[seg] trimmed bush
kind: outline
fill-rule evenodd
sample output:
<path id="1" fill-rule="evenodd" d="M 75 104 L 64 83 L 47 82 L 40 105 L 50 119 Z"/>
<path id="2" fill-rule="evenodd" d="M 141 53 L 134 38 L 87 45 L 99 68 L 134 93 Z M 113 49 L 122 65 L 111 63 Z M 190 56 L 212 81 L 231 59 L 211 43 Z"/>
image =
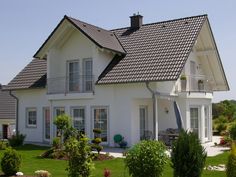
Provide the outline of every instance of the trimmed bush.
<path id="1" fill-rule="evenodd" d="M 200 177 L 205 164 L 206 157 L 207 155 L 198 138 L 196 134 L 191 132 L 189 133 L 185 131 L 181 131 L 178 140 L 173 143 L 172 148 L 171 159 L 172 163 L 172 167 L 174 171 L 174 177 Z"/>
<path id="2" fill-rule="evenodd" d="M 3 173 L 4 171 L 4 174 L 8 176 L 15 175 L 17 171 L 19 171 L 21 163 L 21 157 L 17 152 L 17 151 L 11 148 L 9 148 L 4 152 L 3 157 L 1 162 L 1 166 Z"/>
<path id="3" fill-rule="evenodd" d="M 19 134 L 15 134 L 17 135 L 12 135 L 12 137 L 8 139 L 9 143 L 10 146 L 15 147 L 23 145 L 24 140 L 26 136 L 27 135 Z"/>
<path id="4" fill-rule="evenodd" d="M 88 144 L 88 140 L 83 134 L 79 140 L 78 139 L 74 137 L 70 137 L 67 141 L 65 145 L 66 150 L 68 157 L 68 169 L 67 167 L 68 173 L 69 171 L 68 177 L 89 177 L 91 174 L 91 170 L 93 166 L 92 160 L 91 149 L 89 145 Z"/>
<path id="5" fill-rule="evenodd" d="M 128 150 L 125 161 L 125 164 L 128 169 L 130 175 L 134 177 L 158 177 L 162 176 L 165 164 L 167 163 L 167 157 L 166 152 L 165 154 L 166 149 L 163 143 L 161 142 L 150 140 L 144 140 L 146 141 L 142 141 L 135 145 L 129 150 Z"/>
<path id="6" fill-rule="evenodd" d="M 234 143 L 232 143 L 232 147 L 231 152 L 228 158 L 228 161 L 226 167 L 227 167 L 226 172 L 227 177 L 236 177 L 236 144 Z"/>
<path id="7" fill-rule="evenodd" d="M 236 123 L 235 123 L 233 124 L 232 124 L 229 130 L 230 138 L 234 140 L 236 140 Z"/>
<path id="8" fill-rule="evenodd" d="M 95 128 L 94 130 L 93 128 L 94 138 L 92 141 L 93 144 L 91 146 L 92 149 L 97 150 L 98 154 L 100 154 L 100 152 L 103 148 L 104 147 L 99 144 L 103 141 L 102 140 L 100 137 L 101 132 L 102 133 L 101 129 L 99 129 Z"/>

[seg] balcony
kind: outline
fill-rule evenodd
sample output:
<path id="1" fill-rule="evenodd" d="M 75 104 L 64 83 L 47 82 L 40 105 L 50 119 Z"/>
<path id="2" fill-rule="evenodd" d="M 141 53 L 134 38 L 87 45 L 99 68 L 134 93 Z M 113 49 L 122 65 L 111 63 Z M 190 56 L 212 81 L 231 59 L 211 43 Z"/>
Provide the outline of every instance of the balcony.
<path id="1" fill-rule="evenodd" d="M 207 76 L 201 75 L 188 75 L 190 76 L 186 76 L 186 80 L 180 80 L 178 84 L 177 83 L 176 91 L 179 92 L 201 92 L 210 93 L 212 92 L 212 88 L 210 80 L 205 77 Z"/>
<path id="2" fill-rule="evenodd" d="M 94 76 L 88 75 L 74 75 L 72 76 L 64 77 L 48 78 L 47 81 L 47 93 L 50 94 L 58 94 L 77 93 L 93 93 L 94 91 Z"/>

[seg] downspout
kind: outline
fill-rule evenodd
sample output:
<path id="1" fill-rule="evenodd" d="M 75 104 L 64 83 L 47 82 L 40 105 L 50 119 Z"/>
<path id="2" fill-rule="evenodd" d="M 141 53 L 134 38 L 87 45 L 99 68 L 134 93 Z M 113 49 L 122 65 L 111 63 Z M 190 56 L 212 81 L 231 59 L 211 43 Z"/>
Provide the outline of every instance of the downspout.
<path id="1" fill-rule="evenodd" d="M 153 107 L 153 136 L 154 134 L 153 138 L 154 140 L 158 140 L 158 134 L 157 130 L 158 126 L 157 113 L 157 100 L 156 96 L 161 94 L 157 92 L 156 92 L 150 88 L 149 83 L 150 82 L 146 82 L 146 86 L 149 91 L 150 91 L 152 95 Z"/>
<path id="2" fill-rule="evenodd" d="M 19 113 L 18 114 L 19 110 L 19 100 L 17 96 L 16 98 L 16 96 L 12 94 L 12 90 L 11 89 L 9 93 L 11 97 L 12 96 L 16 101 L 16 134 L 17 136 L 19 132 L 17 131 L 19 131 L 18 127 L 18 123 Z"/>

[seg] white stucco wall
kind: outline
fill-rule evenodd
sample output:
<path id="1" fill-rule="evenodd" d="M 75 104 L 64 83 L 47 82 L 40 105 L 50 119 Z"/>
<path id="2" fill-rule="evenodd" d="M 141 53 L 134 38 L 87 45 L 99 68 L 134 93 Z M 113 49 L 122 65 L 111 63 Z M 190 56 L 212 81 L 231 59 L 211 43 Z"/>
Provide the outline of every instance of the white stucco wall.
<path id="1" fill-rule="evenodd" d="M 49 103 L 47 99 L 46 93 L 46 89 L 28 89 L 26 90 L 20 90 L 15 92 L 14 94 L 18 97 L 19 101 L 19 122 L 18 120 L 19 126 L 19 132 L 27 135 L 25 140 L 31 142 L 43 142 L 43 118 L 42 120 L 43 114 L 43 107 L 49 106 Z M 33 128 L 30 128 L 26 126 L 26 108 L 36 108 L 37 110 L 37 127 Z"/>

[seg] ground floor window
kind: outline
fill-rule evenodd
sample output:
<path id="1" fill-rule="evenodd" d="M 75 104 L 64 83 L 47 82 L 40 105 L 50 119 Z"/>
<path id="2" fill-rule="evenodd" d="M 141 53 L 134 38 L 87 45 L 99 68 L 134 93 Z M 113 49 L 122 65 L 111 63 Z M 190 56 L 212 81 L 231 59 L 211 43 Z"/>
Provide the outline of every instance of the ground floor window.
<path id="1" fill-rule="evenodd" d="M 140 106 L 139 109 L 140 125 L 140 140 L 143 140 L 147 138 L 147 106 Z"/>
<path id="2" fill-rule="evenodd" d="M 102 130 L 101 137 L 101 138 L 103 142 L 107 142 L 108 140 L 108 108 L 106 107 L 95 107 L 93 108 L 92 108 L 93 124 L 93 128 L 97 128 Z"/>
<path id="3" fill-rule="evenodd" d="M 54 119 L 58 116 L 64 114 L 65 114 L 65 108 L 63 107 L 58 107 L 54 108 Z M 54 136 L 60 136 L 58 131 L 55 125 L 54 128 L 54 132 L 53 130 L 54 134 L 53 132 Z"/>
<path id="4" fill-rule="evenodd" d="M 71 115 L 73 122 L 73 126 L 82 133 L 85 134 L 85 108 L 83 107 L 74 107 L 76 108 L 72 108 L 71 111 Z"/>
<path id="5" fill-rule="evenodd" d="M 190 127 L 192 131 L 198 135 L 199 135 L 199 108 L 197 107 L 194 107 L 190 108 Z"/>
<path id="6" fill-rule="evenodd" d="M 26 108 L 26 126 L 29 127 L 36 127 L 37 125 L 37 109 L 35 108 Z"/>
<path id="7" fill-rule="evenodd" d="M 43 114 L 44 128 L 44 138 L 45 140 L 49 140 L 50 138 L 50 109 L 48 108 L 43 108 Z"/>

